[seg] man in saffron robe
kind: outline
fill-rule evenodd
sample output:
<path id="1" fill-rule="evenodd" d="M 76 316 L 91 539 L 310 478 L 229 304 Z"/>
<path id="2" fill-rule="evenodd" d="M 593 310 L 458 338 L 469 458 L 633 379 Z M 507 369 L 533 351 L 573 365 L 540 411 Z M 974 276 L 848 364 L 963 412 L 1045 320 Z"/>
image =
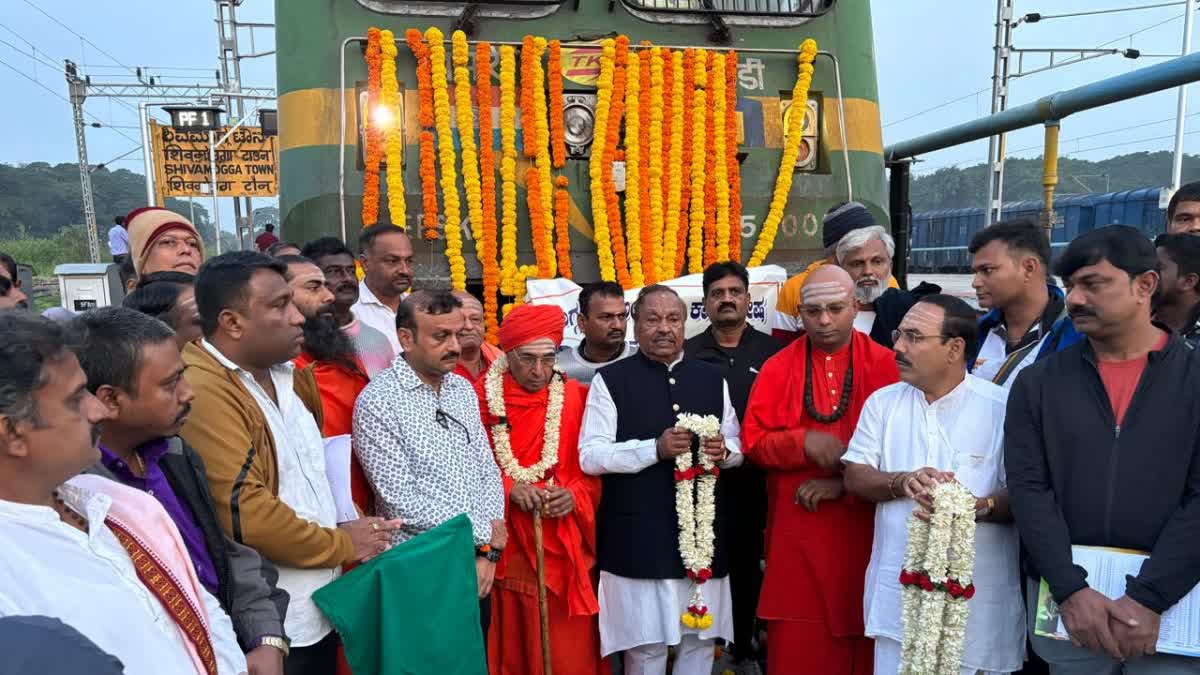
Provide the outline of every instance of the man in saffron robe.
<path id="1" fill-rule="evenodd" d="M 563 394 L 557 442 L 558 462 L 544 472 L 542 479 L 531 483 L 515 480 L 501 450 L 497 455 L 504 482 L 509 543 L 496 568 L 488 646 L 490 675 L 539 675 L 543 673 L 533 512 L 541 509 L 552 663 L 553 672 L 586 675 L 599 675 L 605 671 L 600 651 L 597 617 L 599 609 L 590 572 L 595 563 L 595 512 L 600 496 L 600 480 L 582 473 L 578 458 L 578 441 L 587 390 L 576 381 L 555 374 L 556 353 L 562 341 L 565 316 L 557 306 L 524 305 L 512 310 L 500 328 L 500 343 L 507 357 L 507 369 L 502 376 L 503 408 L 513 457 L 522 468 L 532 467 L 542 460 L 546 438 L 544 432 L 554 379 L 562 378 Z M 486 373 L 475 382 L 483 422 L 495 447 L 497 428 L 504 423 L 489 407 Z"/>
<path id="2" fill-rule="evenodd" d="M 746 458 L 768 471 L 768 512 L 766 542 L 766 570 L 757 614 L 767 622 L 768 673 L 809 672 L 825 675 L 867 675 L 873 672 L 873 643 L 864 634 L 862 605 L 863 582 L 872 547 L 874 504 L 845 494 L 839 463 L 854 430 L 864 402 L 875 391 L 899 380 L 893 353 L 853 327 L 857 309 L 852 278 L 844 269 L 830 264 L 810 272 L 801 291 L 800 314 L 805 334 L 766 362 L 753 387 L 741 433 Z"/>

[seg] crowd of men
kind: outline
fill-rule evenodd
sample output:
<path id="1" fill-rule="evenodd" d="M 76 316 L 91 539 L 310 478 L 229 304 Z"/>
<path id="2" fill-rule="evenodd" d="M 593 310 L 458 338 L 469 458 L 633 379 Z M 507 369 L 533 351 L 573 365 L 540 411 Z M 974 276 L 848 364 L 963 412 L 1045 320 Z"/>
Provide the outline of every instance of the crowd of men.
<path id="1" fill-rule="evenodd" d="M 563 345 L 566 316 L 556 305 L 519 305 L 503 319 L 495 346 L 486 340 L 483 305 L 472 295 L 428 288 L 413 276 L 413 241 L 391 224 L 363 229 L 356 254 L 335 237 L 297 245 L 259 238 L 263 252 L 232 252 L 207 259 L 196 227 L 166 209 L 138 209 L 123 219 L 132 291 L 121 305 L 52 320 L 32 314 L 13 259 L 0 253 L 0 571 L 0 639 L 12 672 L 237 675 L 349 674 L 365 648 L 340 612 L 329 612 L 321 591 L 351 570 L 408 550 L 465 518 L 464 544 L 437 561 L 448 581 L 464 570 L 471 580 L 466 602 L 450 604 L 457 631 L 425 645 L 377 632 L 368 648 L 420 655 L 436 648 L 467 672 L 515 675 L 557 673 L 708 675 L 719 652 L 738 673 L 856 675 L 897 673 L 905 634 L 901 582 L 910 516 L 930 517 L 934 486 L 956 480 L 976 497 L 974 582 L 961 673 L 1198 673 L 1200 660 L 1157 651 L 1162 619 L 1200 578 L 1200 186 L 1182 188 L 1169 205 L 1167 233 L 1152 241 L 1133 228 L 1113 224 L 1078 236 L 1053 262 L 1043 229 L 1024 220 L 990 225 L 970 241 L 977 301 L 986 314 L 926 283 L 907 291 L 891 276 L 895 242 L 861 203 L 838 204 L 824 218 L 825 256 L 783 285 L 771 335 L 749 324 L 750 275 L 738 262 L 715 262 L 701 278 L 708 326 L 686 338 L 688 307 L 668 285 L 647 285 L 630 304 L 617 283 L 591 283 L 578 294 L 579 345 Z M 680 554 L 676 457 L 705 457 L 718 468 L 711 566 L 702 591 L 711 622 L 681 623 L 693 586 Z M 1098 593 L 1072 555 L 1073 545 L 1131 549 L 1149 556 L 1116 599 Z M 1055 640 L 1034 633 L 1035 599 L 1043 582 L 1056 603 L 1071 640 Z M 716 417 L 720 434 L 702 440 L 676 423 L 680 412 Z M 345 477 L 329 464 L 338 438 L 352 448 Z M 393 672 L 435 672 L 418 660 Z M 338 503 L 339 489 L 350 492 L 352 513 Z"/>

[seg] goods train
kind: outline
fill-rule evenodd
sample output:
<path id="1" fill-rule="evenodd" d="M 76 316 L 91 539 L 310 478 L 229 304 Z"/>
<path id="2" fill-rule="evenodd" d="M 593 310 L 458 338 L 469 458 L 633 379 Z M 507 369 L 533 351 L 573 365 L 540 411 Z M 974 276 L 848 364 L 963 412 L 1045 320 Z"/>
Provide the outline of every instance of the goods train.
<path id="1" fill-rule="evenodd" d="M 1165 211 L 1160 199 L 1162 188 L 1155 187 L 1108 193 L 1095 193 L 1056 197 L 1054 202 L 1055 222 L 1051 239 L 1052 251 L 1056 254 L 1074 238 L 1090 230 L 1112 224 L 1134 225 L 1150 238 L 1165 231 Z M 944 209 L 913 213 L 909 257 L 909 271 L 916 273 L 953 273 L 970 271 L 970 257 L 967 248 L 972 236 L 984 226 L 984 208 Z M 1004 220 L 1022 218 L 1038 221 L 1042 206 L 1040 200 L 1005 203 L 1002 212 Z"/>
<path id="2" fill-rule="evenodd" d="M 768 210 L 780 163 L 784 123 L 797 73 L 798 45 L 807 38 L 816 39 L 821 53 L 816 60 L 801 151 L 775 247 L 766 261 L 794 269 L 819 256 L 821 215 L 831 206 L 851 198 L 866 204 L 880 222 L 887 222 L 881 135 L 869 0 L 495 0 L 469 3 L 398 0 L 277 0 L 281 229 L 290 240 L 302 241 L 323 235 L 343 236 L 353 245 L 360 221 L 364 176 L 360 137 L 368 71 L 363 57 L 368 27 L 393 30 L 398 40 L 397 71 L 404 142 L 403 180 L 409 228 L 421 233 L 421 180 L 418 163 L 418 94 L 415 81 L 415 60 L 403 40 L 406 29 L 436 26 L 448 36 L 463 27 L 470 40 L 519 45 L 526 34 L 564 41 L 561 77 L 565 91 L 569 155 L 563 172 L 570 184 L 570 254 L 576 282 L 592 281 L 599 277 L 589 187 L 589 158 L 601 39 L 625 34 L 634 46 L 644 41 L 663 47 L 737 51 L 737 134 L 741 181 L 742 221 L 742 261 L 747 261 Z M 416 237 L 416 276 L 428 280 L 449 279 L 444 236 L 429 242 Z M 534 260 L 523 185 L 519 187 L 518 251 L 522 264 Z M 463 228 L 467 279 L 475 285 L 482 276 L 473 234 Z M 466 197 L 461 184 L 464 227 L 467 223 Z M 493 87 L 496 83 L 496 50 L 493 46 Z M 493 119 L 500 97 L 493 93 Z"/>

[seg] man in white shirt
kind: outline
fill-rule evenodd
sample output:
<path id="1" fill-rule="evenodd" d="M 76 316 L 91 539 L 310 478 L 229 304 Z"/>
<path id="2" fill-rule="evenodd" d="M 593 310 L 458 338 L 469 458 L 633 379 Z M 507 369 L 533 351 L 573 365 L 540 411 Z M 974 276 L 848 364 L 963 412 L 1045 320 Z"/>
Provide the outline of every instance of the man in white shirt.
<path id="1" fill-rule="evenodd" d="M 877 503 L 872 554 L 867 573 L 864 605 L 867 636 L 875 639 L 875 674 L 891 675 L 897 672 L 904 633 L 900 577 L 907 544 L 907 522 L 915 507 L 923 514 L 932 508 L 928 491 L 940 482 L 956 480 L 976 495 L 975 567 L 973 577 L 977 593 L 971 601 L 960 673 L 1010 673 L 1021 669 L 1024 653 L 1024 620 L 1020 597 L 1017 533 L 1012 523 L 1003 464 L 1003 430 L 1006 396 L 1002 388 L 966 374 L 966 366 L 978 347 L 978 335 L 974 311 L 960 299 L 937 294 L 918 301 L 902 320 L 894 339 L 901 382 L 878 390 L 868 399 L 845 456 L 845 486 L 850 493 Z"/>
<path id="2" fill-rule="evenodd" d="M 129 239 L 127 230 L 125 229 L 123 216 L 118 216 L 114 218 L 114 225 L 108 230 L 108 245 L 113 262 L 120 263 L 129 255 Z"/>
<path id="3" fill-rule="evenodd" d="M 73 477 L 99 459 L 97 425 L 107 415 L 99 400 L 87 390 L 87 380 L 57 323 L 24 312 L 0 312 L 0 446 L 0 602 L 0 616 L 43 615 L 58 618 L 122 661 L 127 675 L 189 674 L 202 675 L 239 675 L 247 666 L 228 617 L 199 581 L 178 532 L 155 498 L 97 477 Z"/>
<path id="4" fill-rule="evenodd" d="M 721 469 L 742 465 L 737 415 L 720 369 L 708 363 L 683 357 L 686 307 L 675 291 L 661 284 L 644 287 L 632 308 L 640 352 L 601 369 L 592 381 L 580 434 L 580 465 L 585 473 L 602 476 L 602 496 L 597 515 L 597 561 L 600 571 L 599 591 L 602 656 L 624 650 L 625 675 L 665 674 L 668 646 L 677 646 L 674 672 L 678 675 L 706 675 L 712 671 L 714 638 L 733 640 L 733 617 L 724 532 L 737 524 L 725 522 L 719 499 L 714 508 L 711 542 L 697 542 L 700 549 L 712 547 L 706 570 L 709 581 L 698 584 L 712 624 L 705 627 L 684 627 L 680 617 L 696 605 L 690 569 L 685 569 L 678 532 L 676 458 L 686 453 L 707 455 Z M 676 426 L 679 412 L 719 418 L 720 436 L 700 442 L 691 432 Z M 705 538 L 704 527 L 694 539 Z"/>
<path id="5" fill-rule="evenodd" d="M 359 238 L 360 259 L 364 275 L 359 287 L 359 298 L 352 309 L 361 322 L 385 334 L 395 354 L 401 353 L 402 348 L 397 335 L 396 316 L 399 305 L 411 288 L 413 277 L 413 249 L 411 239 L 405 231 L 391 224 L 382 223 L 364 229 Z"/>
<path id="6" fill-rule="evenodd" d="M 184 347 L 185 376 L 195 392 L 191 414 L 179 435 L 202 456 L 218 516 L 228 534 L 276 564 L 279 572 L 278 586 L 291 595 L 284 626 L 292 644 L 285 666 L 287 675 L 327 675 L 336 665 L 336 639 L 331 625 L 312 600 L 313 592 L 337 578 L 343 565 L 365 559 L 384 551 L 395 523 L 376 518 L 363 518 L 339 524 L 332 489 L 326 473 L 325 451 L 318 420 L 322 410 L 311 371 L 295 369 L 290 361 L 300 353 L 303 317 L 293 302 L 293 291 L 285 279 L 286 264 L 257 252 L 230 252 L 206 261 L 196 278 L 195 295 L 205 337 Z"/>
<path id="7" fill-rule="evenodd" d="M 968 248 L 973 257 L 973 284 L 980 306 L 991 310 L 979 320 L 981 346 L 972 370 L 973 374 L 1009 390 L 1019 372 L 1040 358 L 1072 344 L 1080 339 L 1067 316 L 1064 292 L 1050 281 L 1049 272 L 1051 249 L 1042 227 L 1029 219 L 996 223 L 974 234 Z"/>

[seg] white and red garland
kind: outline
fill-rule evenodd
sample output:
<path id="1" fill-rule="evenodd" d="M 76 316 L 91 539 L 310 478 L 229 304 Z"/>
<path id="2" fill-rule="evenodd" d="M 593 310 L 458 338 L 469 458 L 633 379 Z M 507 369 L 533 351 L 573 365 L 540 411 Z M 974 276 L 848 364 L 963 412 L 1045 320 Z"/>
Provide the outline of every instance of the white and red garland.
<path id="1" fill-rule="evenodd" d="M 553 478 L 553 468 L 557 465 L 565 386 L 564 373 L 556 367 L 548 385 L 549 393 L 543 435 L 543 446 L 539 461 L 528 467 L 523 467 L 513 454 L 504 398 L 504 376 L 508 369 L 507 355 L 501 355 L 491 365 L 486 375 L 485 392 L 489 412 L 500 421 L 491 427 L 494 451 L 499 467 L 509 478 L 521 483 L 532 484 Z"/>
<path id="2" fill-rule="evenodd" d="M 972 579 L 975 557 L 976 499 L 962 484 L 952 481 L 937 485 L 932 491 L 934 509 L 929 523 L 911 515 L 907 527 L 908 539 L 904 563 L 900 576 L 902 587 L 902 615 L 904 632 L 899 675 L 956 675 L 960 672 L 969 607 L 967 602 L 976 594 Z"/>
<path id="3" fill-rule="evenodd" d="M 702 585 L 711 578 L 715 541 L 715 489 L 720 470 L 704 452 L 698 453 L 700 461 L 694 465 L 691 451 L 675 457 L 676 469 L 674 475 L 676 483 L 676 506 L 679 529 L 679 550 L 688 578 L 693 582 L 688 605 L 680 620 L 686 627 L 703 630 L 713 626 L 713 619 L 703 598 Z M 711 414 L 703 416 L 689 413 L 679 413 L 676 427 L 689 430 L 702 441 L 720 436 L 720 420 Z"/>

